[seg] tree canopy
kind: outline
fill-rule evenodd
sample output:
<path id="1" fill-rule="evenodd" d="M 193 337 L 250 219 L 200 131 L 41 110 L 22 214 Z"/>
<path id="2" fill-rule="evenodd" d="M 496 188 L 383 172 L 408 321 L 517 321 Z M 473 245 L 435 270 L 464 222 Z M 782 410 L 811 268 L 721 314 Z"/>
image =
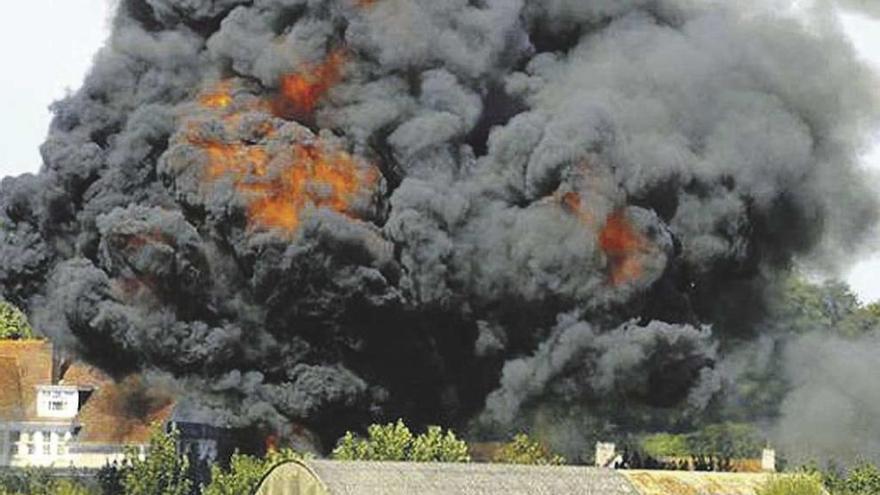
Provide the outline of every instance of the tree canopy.
<path id="1" fill-rule="evenodd" d="M 0 299 L 0 340 L 5 339 L 12 339 L 17 340 L 34 338 L 34 334 L 24 313 L 13 305 Z"/>
<path id="2" fill-rule="evenodd" d="M 435 426 L 429 427 L 425 433 L 415 437 L 402 420 L 384 425 L 371 425 L 368 429 L 368 438 L 359 438 L 350 431 L 342 438 L 331 456 L 337 460 L 402 461 L 427 462 L 469 462 L 468 448 L 465 442 L 457 438 L 451 430 L 444 431 L 441 427 Z"/>

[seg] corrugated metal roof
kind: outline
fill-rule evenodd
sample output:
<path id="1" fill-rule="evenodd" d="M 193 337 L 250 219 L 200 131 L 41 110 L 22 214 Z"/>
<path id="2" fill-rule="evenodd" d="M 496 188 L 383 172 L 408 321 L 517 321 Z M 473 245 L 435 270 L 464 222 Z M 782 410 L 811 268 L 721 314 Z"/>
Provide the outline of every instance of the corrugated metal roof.
<path id="1" fill-rule="evenodd" d="M 459 464 L 380 462 L 342 462 L 316 460 L 303 463 L 289 463 L 276 468 L 267 478 L 257 493 L 261 495 L 293 495 L 303 493 L 335 495 L 512 495 L 554 495 L 574 493 L 585 495 L 638 495 L 625 479 L 611 470 L 568 466 L 525 466 L 490 464 Z M 316 479 L 310 483 L 304 481 L 310 472 Z M 300 491 L 294 491 L 296 485 Z"/>
<path id="2" fill-rule="evenodd" d="M 465 464 L 374 462 L 341 462 L 321 460 L 284 463 L 271 471 L 257 490 L 256 495 L 512 495 L 572 494 L 585 495 L 756 495 L 757 489 L 767 481 L 770 475 L 754 473 L 717 473 L 674 471 L 635 471 L 602 469 L 572 466 L 525 466 L 494 464 Z"/>

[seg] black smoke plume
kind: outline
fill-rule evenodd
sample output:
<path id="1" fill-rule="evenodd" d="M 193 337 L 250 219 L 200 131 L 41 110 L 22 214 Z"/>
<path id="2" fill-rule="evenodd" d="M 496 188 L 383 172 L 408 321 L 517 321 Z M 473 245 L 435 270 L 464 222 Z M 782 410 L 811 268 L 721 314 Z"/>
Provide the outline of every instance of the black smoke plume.
<path id="1" fill-rule="evenodd" d="M 496 436 L 531 427 L 575 455 L 597 438 L 622 431 L 678 429 L 716 415 L 728 378 L 720 361 L 757 337 L 770 283 L 803 259 L 833 268 L 871 233 L 878 207 L 856 158 L 878 108 L 872 80 L 837 27 L 785 17 L 763 4 L 674 0 L 124 0 L 119 4 L 111 35 L 81 89 L 56 104 L 39 174 L 4 179 L 0 192 L 0 296 L 26 307 L 43 333 L 120 377 L 136 371 L 181 391 L 181 413 L 231 426 L 264 425 L 290 432 L 305 425 L 330 446 L 342 431 L 402 416 L 415 425 L 438 422 Z M 809 352 L 810 341 L 791 352 Z"/>

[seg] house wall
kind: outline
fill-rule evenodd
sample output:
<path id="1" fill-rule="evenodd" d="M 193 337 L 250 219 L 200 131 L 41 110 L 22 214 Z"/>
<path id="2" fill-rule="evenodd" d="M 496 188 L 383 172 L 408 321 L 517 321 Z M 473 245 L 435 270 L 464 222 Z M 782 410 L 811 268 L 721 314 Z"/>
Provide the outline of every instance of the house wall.
<path id="1" fill-rule="evenodd" d="M 76 416 L 79 410 L 79 392 L 77 387 L 63 386 L 38 386 L 37 401 L 36 407 L 38 416 L 42 418 L 48 418 L 61 419 L 72 418 Z"/>

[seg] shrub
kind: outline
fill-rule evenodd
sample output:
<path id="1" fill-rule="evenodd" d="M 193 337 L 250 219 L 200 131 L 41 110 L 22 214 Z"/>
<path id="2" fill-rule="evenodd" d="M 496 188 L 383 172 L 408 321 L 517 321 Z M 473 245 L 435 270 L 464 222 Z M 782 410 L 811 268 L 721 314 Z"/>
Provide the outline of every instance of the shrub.
<path id="1" fill-rule="evenodd" d="M 641 449 L 648 455 L 656 458 L 673 457 L 686 457 L 691 455 L 688 439 L 686 435 L 680 435 L 664 433 L 661 433 L 648 436 L 641 441 Z"/>
<path id="2" fill-rule="evenodd" d="M 468 462 L 470 461 L 467 444 L 457 438 L 451 430 L 447 430 L 444 435 L 442 428 L 435 426 L 430 426 L 425 434 L 420 435 L 413 440 L 409 457 L 411 461 L 420 462 L 447 462 L 451 463 Z"/>
<path id="3" fill-rule="evenodd" d="M 18 471 L 9 471 L 0 475 L 0 495 L 99 495 L 78 480 L 54 478 L 46 469 L 25 469 Z"/>
<path id="4" fill-rule="evenodd" d="M 233 495 L 248 494 L 254 491 L 261 480 L 273 467 L 287 461 L 304 459 L 303 455 L 290 449 L 270 450 L 265 458 L 260 458 L 235 452 L 230 461 L 229 469 L 224 469 L 216 465 L 211 467 L 211 483 L 203 489 L 202 495 Z"/>
<path id="5" fill-rule="evenodd" d="M 825 493 L 819 476 L 813 474 L 801 473 L 791 475 L 781 475 L 772 477 L 770 480 L 757 490 L 757 495 L 824 495 Z"/>
<path id="6" fill-rule="evenodd" d="M 510 464 L 547 465 L 561 465 L 566 463 L 564 458 L 551 452 L 548 447 L 524 434 L 519 434 L 514 437 L 512 441 L 505 444 L 497 451 L 493 457 L 492 462 Z"/>
<path id="7" fill-rule="evenodd" d="M 868 463 L 862 463 L 857 466 L 848 472 L 846 476 L 838 479 L 834 483 L 830 483 L 829 487 L 835 495 L 880 495 L 880 470 L 875 465 Z"/>
<path id="8" fill-rule="evenodd" d="M 696 432 L 688 435 L 689 449 L 692 455 L 713 456 L 730 459 L 741 458 L 753 458 L 760 455 L 764 443 L 759 433 L 752 425 L 740 423 L 721 423 L 707 426 Z"/>
<path id="9" fill-rule="evenodd" d="M 191 480 L 187 477 L 189 465 L 188 459 L 177 452 L 179 433 L 176 429 L 168 433 L 164 432 L 161 424 L 155 423 L 152 428 L 148 452 L 144 459 L 140 458 L 136 449 L 130 449 L 126 451 L 126 467 L 123 471 L 122 480 L 122 486 L 126 495 L 189 495 L 193 485 Z"/>
<path id="10" fill-rule="evenodd" d="M 359 438 L 350 431 L 341 439 L 331 455 L 336 460 L 404 461 L 427 462 L 469 462 L 470 458 L 467 453 L 467 445 L 456 437 L 452 431 L 443 432 L 442 428 L 434 426 L 429 428 L 427 432 L 415 437 L 402 420 L 384 425 L 371 425 L 368 429 L 368 438 Z"/>

